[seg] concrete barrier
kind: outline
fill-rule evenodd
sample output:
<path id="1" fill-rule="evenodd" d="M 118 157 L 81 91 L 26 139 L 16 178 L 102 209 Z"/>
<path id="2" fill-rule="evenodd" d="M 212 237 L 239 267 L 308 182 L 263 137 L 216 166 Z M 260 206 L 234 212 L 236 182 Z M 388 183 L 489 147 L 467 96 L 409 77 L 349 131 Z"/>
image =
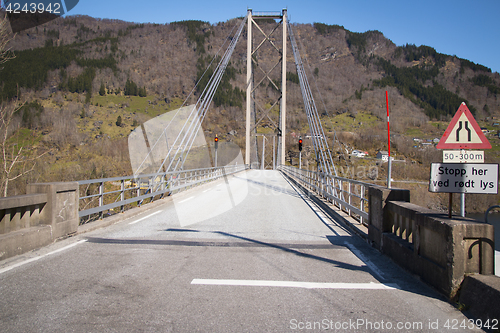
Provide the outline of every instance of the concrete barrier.
<path id="1" fill-rule="evenodd" d="M 396 263 L 417 275 L 451 299 L 455 298 L 466 275 L 472 273 L 487 274 L 494 274 L 494 233 L 493 226 L 472 219 L 457 217 L 450 218 L 445 214 L 434 211 L 409 203 L 409 192 L 407 200 L 401 201 L 391 201 L 392 198 L 407 197 L 401 190 L 379 189 L 369 189 L 370 216 L 369 225 L 369 239 L 380 251 L 393 259 Z"/>
<path id="2" fill-rule="evenodd" d="M 474 318 L 481 319 L 484 326 L 487 322 L 498 330 L 500 329 L 500 277 L 492 275 L 485 275 L 473 274 L 465 278 L 460 293 L 459 302 L 466 313 L 470 313 Z"/>
<path id="3" fill-rule="evenodd" d="M 79 224 L 78 213 L 78 182 L 60 183 L 30 184 L 27 189 L 28 194 L 14 197 L 0 198 L 0 260 L 8 258 L 49 244 L 59 238 L 65 237 L 76 232 Z"/>

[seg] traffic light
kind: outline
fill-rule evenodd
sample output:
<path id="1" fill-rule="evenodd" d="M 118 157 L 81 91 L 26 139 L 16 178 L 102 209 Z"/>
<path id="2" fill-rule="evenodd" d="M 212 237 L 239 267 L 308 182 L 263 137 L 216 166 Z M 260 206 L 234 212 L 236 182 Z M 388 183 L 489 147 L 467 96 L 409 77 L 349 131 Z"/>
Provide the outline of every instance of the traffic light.
<path id="1" fill-rule="evenodd" d="M 214 139 L 215 145 L 215 149 L 219 148 L 218 147 L 218 140 L 219 140 L 217 136 L 217 134 Z"/>
<path id="2" fill-rule="evenodd" d="M 299 151 L 302 151 L 302 139 L 299 139 Z"/>

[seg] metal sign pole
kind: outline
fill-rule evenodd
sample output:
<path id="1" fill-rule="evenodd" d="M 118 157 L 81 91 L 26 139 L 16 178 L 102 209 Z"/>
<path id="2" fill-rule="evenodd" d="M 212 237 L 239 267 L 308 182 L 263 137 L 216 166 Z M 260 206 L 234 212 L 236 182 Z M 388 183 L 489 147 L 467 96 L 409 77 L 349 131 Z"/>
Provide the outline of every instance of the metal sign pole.
<path id="1" fill-rule="evenodd" d="M 461 217 L 465 217 L 465 193 L 461 193 L 460 200 L 461 198 L 461 206 L 460 213 Z"/>
<path id="2" fill-rule="evenodd" d="M 386 91 L 386 97 L 387 115 L 387 119 L 388 139 L 388 167 L 387 186 L 389 188 L 391 188 L 391 180 L 392 166 L 391 159 L 390 140 L 390 129 L 389 114 L 388 95 L 388 91 Z"/>
<path id="3" fill-rule="evenodd" d="M 448 216 L 451 220 L 452 216 L 452 201 L 453 203 L 452 197 L 452 193 L 449 193 L 449 205 Z"/>

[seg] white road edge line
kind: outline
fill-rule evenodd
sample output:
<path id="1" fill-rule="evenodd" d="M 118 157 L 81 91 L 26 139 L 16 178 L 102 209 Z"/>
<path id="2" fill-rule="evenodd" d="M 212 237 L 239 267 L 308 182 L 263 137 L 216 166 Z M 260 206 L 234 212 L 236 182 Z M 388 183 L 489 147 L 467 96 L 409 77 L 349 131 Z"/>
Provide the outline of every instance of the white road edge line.
<path id="1" fill-rule="evenodd" d="M 365 257 L 361 252 L 361 251 L 357 249 L 354 245 L 346 241 L 344 243 L 351 251 L 354 255 L 370 268 L 374 274 L 378 276 L 378 278 L 382 280 L 386 280 L 383 273 L 369 260 L 365 258 Z"/>
<path id="2" fill-rule="evenodd" d="M 183 200 L 179 201 L 179 203 L 181 203 L 185 202 L 194 198 L 194 196 L 192 196 Z"/>
<path id="3" fill-rule="evenodd" d="M 129 225 L 132 225 L 137 223 L 141 221 L 157 214 L 163 212 L 161 211 L 157 211 L 157 212 L 150 214 L 146 216 L 135 221 L 129 223 Z"/>
<path id="4" fill-rule="evenodd" d="M 401 288 L 397 284 L 391 283 L 376 283 L 372 282 L 368 283 L 329 283 L 311 282 L 289 281 L 250 280 L 215 279 L 214 279 L 193 279 L 191 284 L 196 285 L 207 285 L 230 286 L 248 286 L 271 287 L 286 287 L 310 289 L 337 289 L 378 290 L 396 290 Z"/>
<path id="5" fill-rule="evenodd" d="M 11 266 L 10 266 L 0 269 L 0 274 L 4 273 L 13 269 L 21 266 L 38 260 L 51 255 L 54 254 L 64 251 L 78 245 L 87 241 L 86 238 L 85 240 L 81 240 L 61 248 L 45 254 L 32 258 L 26 260 L 22 262 L 17 263 Z"/>
<path id="6" fill-rule="evenodd" d="M 369 267 L 374 274 L 381 280 L 386 280 L 383 273 L 369 260 L 364 257 L 364 256 L 355 246 L 348 242 L 344 242 L 354 255 Z M 321 211 L 316 209 L 317 205 L 312 202 L 307 196 L 303 195 L 301 191 L 297 188 L 291 184 L 290 184 L 297 192 L 299 195 L 306 203 L 317 215 L 325 224 L 329 224 L 326 220 L 327 218 Z"/>

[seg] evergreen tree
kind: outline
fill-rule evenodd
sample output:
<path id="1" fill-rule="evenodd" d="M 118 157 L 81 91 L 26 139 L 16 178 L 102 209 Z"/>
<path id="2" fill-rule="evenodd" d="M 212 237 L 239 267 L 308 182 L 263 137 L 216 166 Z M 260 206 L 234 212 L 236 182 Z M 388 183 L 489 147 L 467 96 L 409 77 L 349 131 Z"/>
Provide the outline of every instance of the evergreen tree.
<path id="1" fill-rule="evenodd" d="M 106 92 L 105 87 L 103 82 L 101 82 L 100 90 L 99 91 L 99 95 L 101 96 L 105 96 L 106 94 Z"/>
<path id="2" fill-rule="evenodd" d="M 137 96 L 138 94 L 138 88 L 136 83 L 129 79 L 127 79 L 124 91 L 124 94 L 130 96 Z"/>
<path id="3" fill-rule="evenodd" d="M 90 90 L 88 91 L 87 91 L 85 100 L 85 104 L 89 104 L 91 101 L 92 94 Z"/>
<path id="4" fill-rule="evenodd" d="M 141 88 L 139 88 L 138 93 L 139 97 L 145 97 L 147 96 L 147 92 L 145 87 Z"/>
<path id="5" fill-rule="evenodd" d="M 122 124 L 122 120 L 121 116 L 118 116 L 116 122 L 116 126 L 119 126 L 119 128 Z"/>

